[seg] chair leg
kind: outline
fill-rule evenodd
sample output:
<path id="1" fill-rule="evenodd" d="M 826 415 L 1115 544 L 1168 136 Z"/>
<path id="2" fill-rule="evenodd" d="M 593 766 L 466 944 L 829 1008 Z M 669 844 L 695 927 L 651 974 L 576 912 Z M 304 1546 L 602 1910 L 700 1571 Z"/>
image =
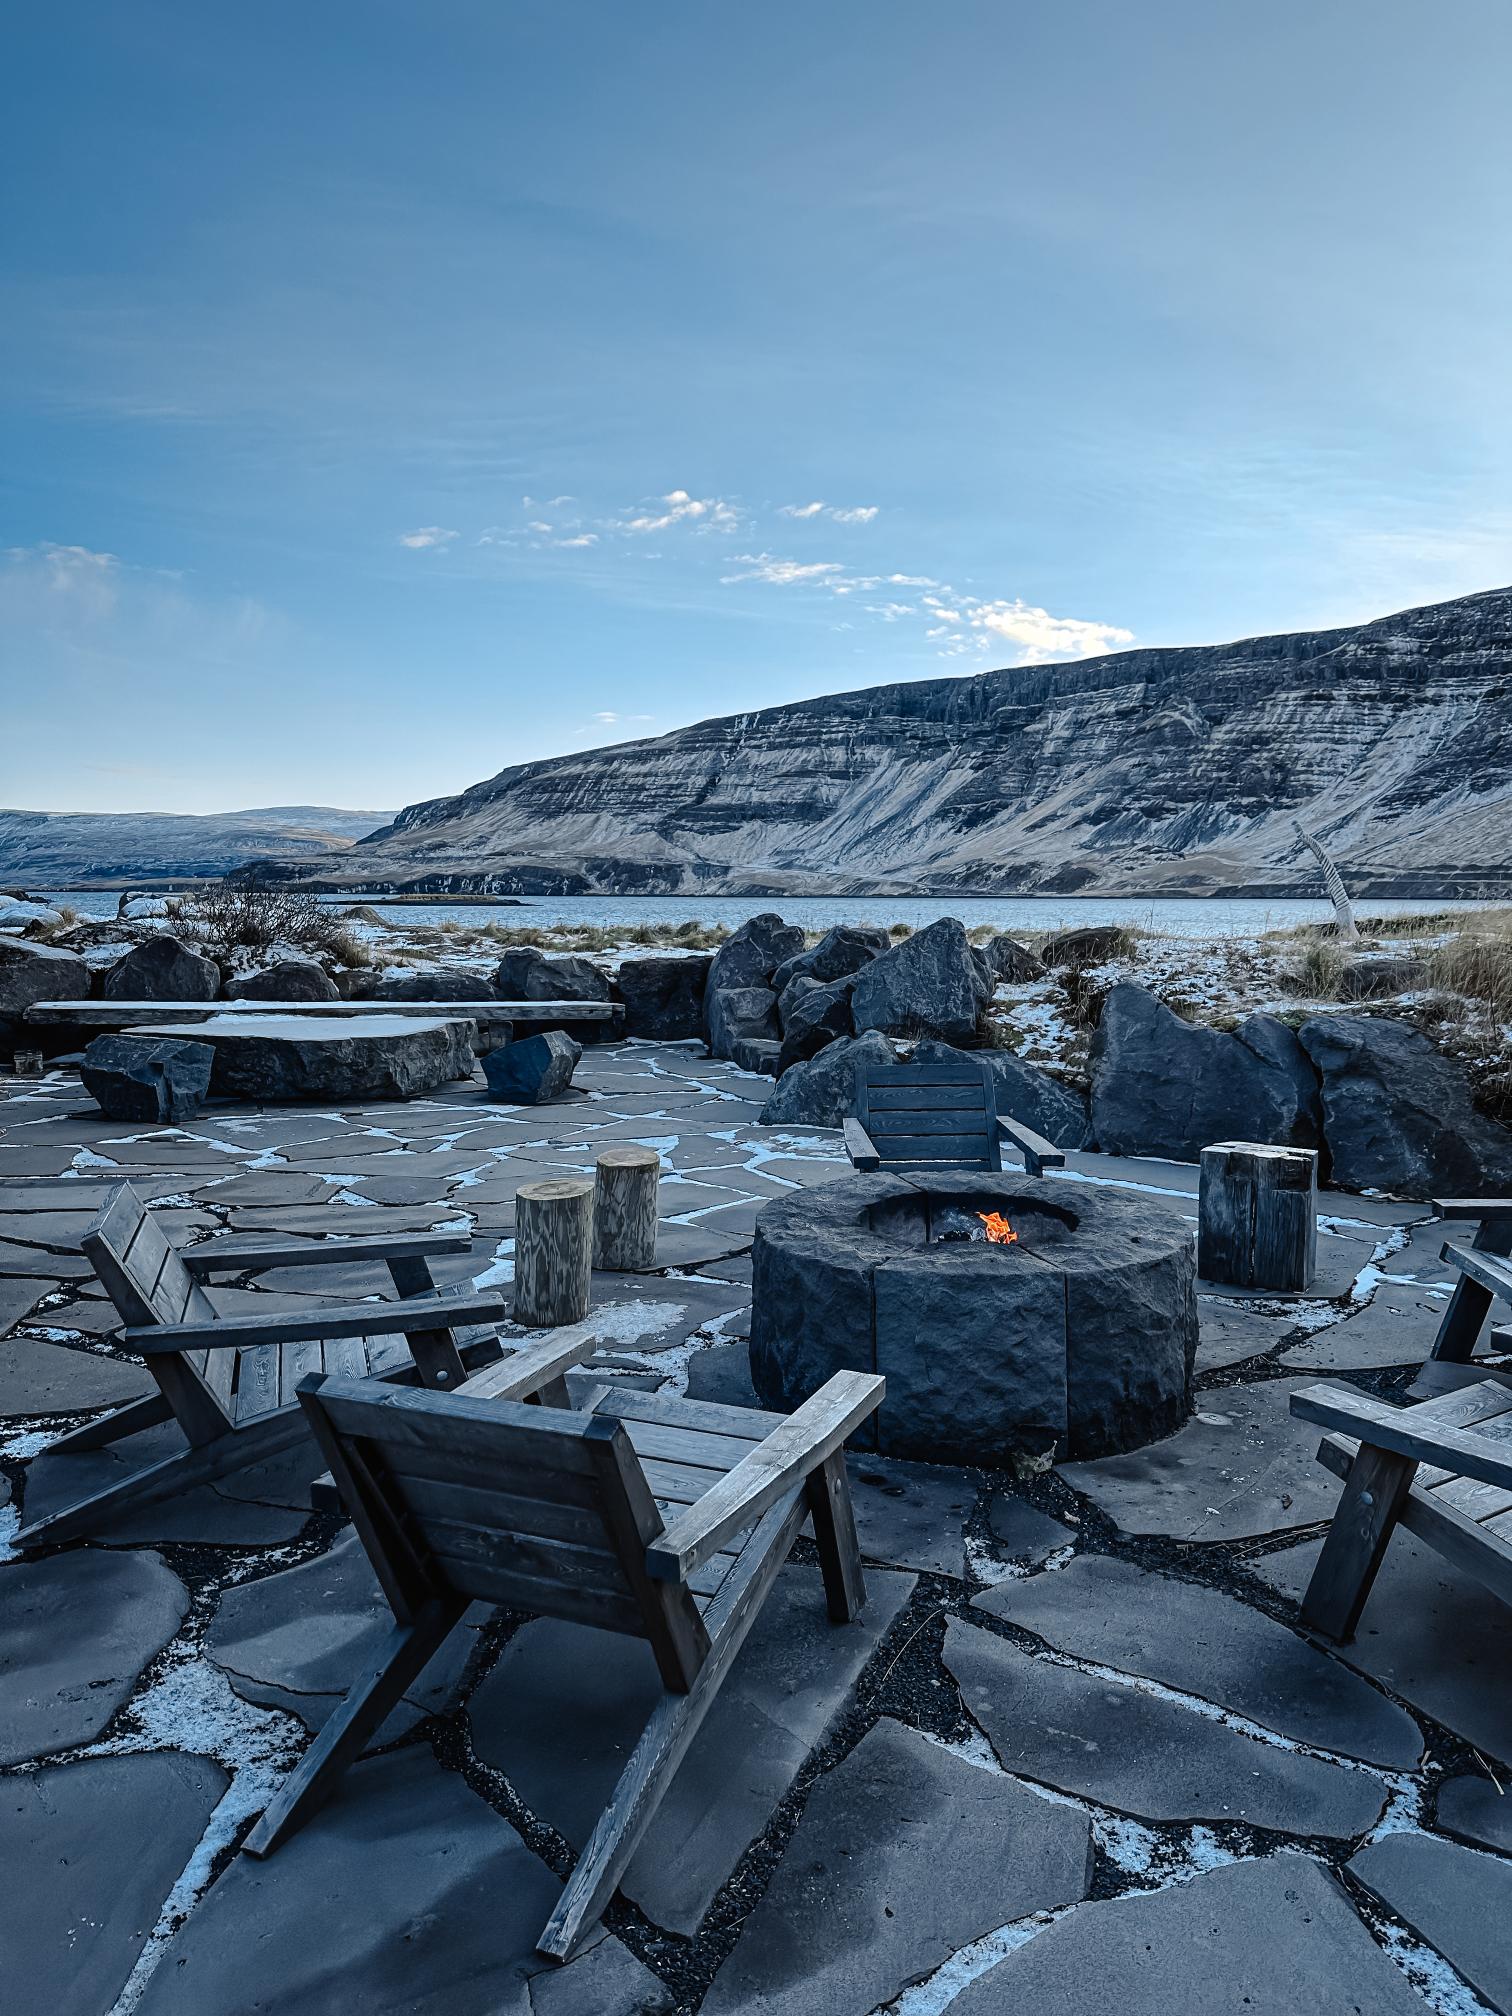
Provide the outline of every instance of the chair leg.
<path id="1" fill-rule="evenodd" d="M 118 1440 L 172 1418 L 172 1408 L 163 1394 L 155 1393 L 123 1405 L 69 1432 L 50 1445 L 48 1453 L 73 1453 L 105 1447 Z"/>
<path id="2" fill-rule="evenodd" d="M 866 1593 L 843 1449 L 836 1450 L 806 1482 L 805 1493 L 819 1553 L 830 1619 L 837 1623 L 853 1622 L 865 1605 Z"/>
<path id="3" fill-rule="evenodd" d="M 417 1614 L 412 1624 L 398 1626 L 327 1722 L 297 1768 L 265 1810 L 244 1844 L 245 1852 L 258 1857 L 269 1854 L 301 1828 L 330 1797 L 339 1780 L 459 1620 L 466 1606 L 455 1600 L 436 1599 Z"/>
<path id="4" fill-rule="evenodd" d="M 1418 1465 L 1414 1460 L 1362 1443 L 1355 1458 L 1300 1608 L 1301 1622 L 1323 1635 L 1342 1643 L 1352 1638 Z"/>

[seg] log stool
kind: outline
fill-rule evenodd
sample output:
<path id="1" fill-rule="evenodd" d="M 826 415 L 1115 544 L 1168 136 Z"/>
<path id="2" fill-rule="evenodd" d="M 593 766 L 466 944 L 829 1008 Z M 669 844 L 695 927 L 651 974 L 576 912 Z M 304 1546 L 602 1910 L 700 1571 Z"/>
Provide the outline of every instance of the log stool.
<path id="1" fill-rule="evenodd" d="M 1316 1268 L 1317 1151 L 1242 1142 L 1226 1142 L 1203 1148 L 1200 1161 L 1198 1275 L 1211 1283 L 1283 1291 L 1299 1291 L 1309 1286 Z"/>
<path id="2" fill-rule="evenodd" d="M 658 1224 L 657 1205 L 660 1158 L 655 1149 L 632 1144 L 605 1149 L 596 1157 L 596 1185 L 593 1228 L 593 1267 L 606 1270 L 641 1272 L 654 1268 Z"/>
<path id="3" fill-rule="evenodd" d="M 595 1186 L 585 1178 L 563 1178 L 520 1186 L 516 1198 L 514 1320 L 533 1329 L 581 1322 L 588 1315 Z"/>

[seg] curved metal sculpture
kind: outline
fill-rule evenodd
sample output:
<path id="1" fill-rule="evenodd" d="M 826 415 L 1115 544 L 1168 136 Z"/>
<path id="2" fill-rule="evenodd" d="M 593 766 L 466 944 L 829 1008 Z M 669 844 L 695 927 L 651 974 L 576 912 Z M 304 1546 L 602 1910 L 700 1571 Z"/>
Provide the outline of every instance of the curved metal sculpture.
<path id="1" fill-rule="evenodd" d="M 1292 822 L 1299 840 L 1317 859 L 1321 867 L 1326 889 L 1334 909 L 1337 935 L 1341 941 L 1350 942 L 1357 940 L 1358 932 L 1350 899 L 1338 869 L 1319 841 L 1304 830 L 1299 821 L 1294 818 Z"/>

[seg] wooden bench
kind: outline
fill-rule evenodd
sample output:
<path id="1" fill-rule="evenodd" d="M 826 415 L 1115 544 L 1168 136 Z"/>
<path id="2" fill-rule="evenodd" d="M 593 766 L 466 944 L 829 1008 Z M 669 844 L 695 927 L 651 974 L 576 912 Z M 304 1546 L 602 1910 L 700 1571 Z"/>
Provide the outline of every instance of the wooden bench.
<path id="1" fill-rule="evenodd" d="M 1434 1216 L 1447 1222 L 1474 1222 L 1477 1228 L 1470 1244 L 1446 1241 L 1440 1253 L 1459 1273 L 1425 1365 L 1410 1391 L 1414 1400 L 1455 1388 L 1476 1376 L 1469 1368 L 1485 1323 L 1497 1298 L 1512 1302 L 1512 1199 L 1433 1199 Z"/>
<path id="2" fill-rule="evenodd" d="M 233 1000 L 169 1002 L 91 999 L 34 1002 L 23 1011 L 26 1022 L 40 1024 L 72 1024 L 108 1030 L 176 1023 L 215 1015 L 302 1016 L 328 1019 L 375 1015 L 467 1020 L 499 1024 L 623 1021 L 624 1009 L 621 1003 L 600 1001 L 558 1002 L 468 1000 L 460 1001 L 303 1001 Z"/>
<path id="3" fill-rule="evenodd" d="M 502 1356 L 496 1334 L 469 1327 L 504 1322 L 510 1305 L 496 1293 L 437 1294 L 428 1257 L 468 1251 L 464 1234 L 418 1234 L 224 1248 L 215 1243 L 179 1251 L 130 1184 L 113 1185 L 81 1244 L 122 1319 L 124 1348 L 140 1354 L 159 1391 L 82 1425 L 49 1446 L 49 1454 L 96 1450 L 170 1418 L 182 1429 L 187 1446 L 24 1526 L 15 1538 L 23 1547 L 57 1543 L 102 1530 L 114 1514 L 151 1504 L 267 1459 L 302 1440 L 307 1431 L 295 1396 L 299 1379 L 322 1370 L 354 1377 L 415 1378 L 434 1388 L 461 1388 L 469 1368 Z M 331 1306 L 312 1303 L 308 1312 L 219 1317 L 201 1285 L 214 1277 L 366 1261 L 385 1261 L 400 1300 Z M 593 1349 L 587 1326 L 553 1340 L 558 1351 L 538 1366 L 548 1399 L 567 1405 L 563 1369 Z"/>
<path id="4" fill-rule="evenodd" d="M 1496 1374 L 1409 1406 L 1392 1407 L 1350 1388 L 1321 1383 L 1291 1395 L 1291 1413 L 1332 1430 L 1319 1446 L 1318 1459 L 1346 1482 L 1300 1610 L 1303 1623 L 1340 1642 L 1352 1637 L 1394 1528 L 1399 1523 L 1452 1563 L 1481 1581 L 1504 1602 L 1512 1603 L 1512 1376 Z"/>
<path id="5" fill-rule="evenodd" d="M 648 1640 L 665 1689 L 539 1940 L 540 1951 L 566 1961 L 597 1923 L 807 1517 L 812 1516 L 830 1617 L 840 1624 L 856 1617 L 866 1597 L 844 1465 L 843 1442 L 881 1403 L 886 1383 L 877 1376 L 842 1371 L 790 1416 L 632 1393 L 598 1392 L 580 1414 L 521 1407 L 496 1398 L 501 1368 L 490 1368 L 454 1395 L 383 1388 L 329 1375 L 304 1379 L 298 1395 L 394 1614 L 394 1629 L 245 1841 L 250 1854 L 270 1854 L 314 1813 L 473 1600 L 507 1605 Z"/>
<path id="6" fill-rule="evenodd" d="M 1003 1139 L 1019 1153 L 1028 1174 L 1038 1177 L 1046 1167 L 1064 1167 L 1065 1153 L 1018 1121 L 997 1114 L 995 1077 L 984 1064 L 964 1063 L 876 1065 L 858 1060 L 855 1076 L 856 1117 L 842 1123 L 845 1150 L 855 1170 L 884 1172 L 920 1169 L 969 1169 L 1000 1171 Z"/>

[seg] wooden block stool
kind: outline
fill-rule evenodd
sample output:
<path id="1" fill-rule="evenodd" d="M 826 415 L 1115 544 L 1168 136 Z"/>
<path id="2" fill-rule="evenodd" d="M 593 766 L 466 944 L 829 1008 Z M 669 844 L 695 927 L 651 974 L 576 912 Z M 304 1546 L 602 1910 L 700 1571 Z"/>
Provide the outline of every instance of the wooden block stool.
<path id="1" fill-rule="evenodd" d="M 593 1267 L 613 1271 L 645 1272 L 654 1268 L 658 1224 L 657 1207 L 660 1158 L 655 1149 L 633 1144 L 608 1148 L 597 1155 L 593 1239 Z"/>
<path id="2" fill-rule="evenodd" d="M 1201 1279 L 1216 1284 L 1294 1292 L 1307 1288 L 1316 1270 L 1317 1151 L 1242 1142 L 1225 1142 L 1202 1149 L 1200 1164 L 1198 1270 Z"/>
<path id="3" fill-rule="evenodd" d="M 581 1323 L 588 1313 L 595 1186 L 585 1178 L 563 1178 L 520 1186 L 516 1199 L 514 1320 L 533 1329 Z"/>

